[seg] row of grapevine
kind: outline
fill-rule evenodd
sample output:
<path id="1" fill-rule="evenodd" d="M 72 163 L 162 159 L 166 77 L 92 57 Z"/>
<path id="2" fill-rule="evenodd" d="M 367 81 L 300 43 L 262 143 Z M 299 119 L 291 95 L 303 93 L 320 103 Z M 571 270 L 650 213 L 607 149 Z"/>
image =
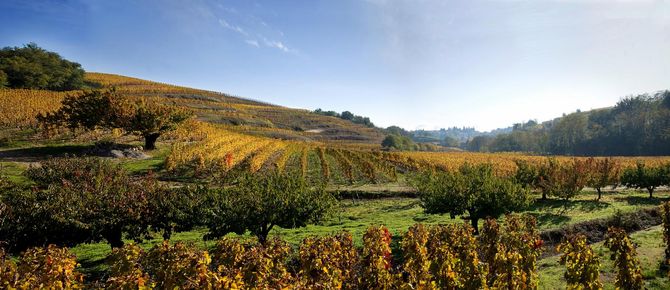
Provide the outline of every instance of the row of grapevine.
<path id="1" fill-rule="evenodd" d="M 172 133 L 168 136 L 174 143 L 171 151 L 166 160 L 166 168 L 170 171 L 176 171 L 190 169 L 204 176 L 214 172 L 223 172 L 242 166 L 251 172 L 273 168 L 283 172 L 288 165 L 289 169 L 299 171 L 304 178 L 337 183 L 342 176 L 343 182 L 352 183 L 359 181 L 370 182 L 396 180 L 396 162 L 387 159 L 396 154 L 377 151 L 359 151 L 317 142 L 309 142 L 280 140 L 238 133 L 205 123 L 196 122 L 195 124 L 187 124 L 185 128 Z M 335 173 L 343 175 L 337 177 Z"/>
<path id="2" fill-rule="evenodd" d="M 275 238 L 262 243 L 253 239 L 223 238 L 208 252 L 180 242 L 171 245 L 167 240 L 146 251 L 133 243 L 116 249 L 108 256 L 109 272 L 102 280 L 84 282 L 84 275 L 78 272 L 76 259 L 67 249 L 51 246 L 27 250 L 14 262 L 0 248 L 0 285 L 4 288 L 37 288 L 75 289 L 88 288 L 125 289 L 199 289 L 203 288 L 212 289 L 538 289 L 537 260 L 542 250 L 534 219 L 528 216 L 508 215 L 505 224 L 500 225 L 494 220 L 488 220 L 481 234 L 475 237 L 468 224 L 427 226 L 417 224 L 409 228 L 398 243 L 402 258 L 394 258 L 394 236 L 383 226 L 370 226 L 363 236 L 363 248 L 356 248 L 352 235 L 347 232 L 328 236 L 305 238 L 296 251 L 284 241 Z M 566 266 L 564 277 L 569 289 L 602 289 L 599 258 L 587 243 L 583 234 L 566 238 L 557 249 L 562 254 L 559 263 Z M 635 248 L 626 233 L 619 229 L 610 228 L 605 242 L 615 266 L 615 285 L 622 289 L 642 289 L 644 284 Z"/>

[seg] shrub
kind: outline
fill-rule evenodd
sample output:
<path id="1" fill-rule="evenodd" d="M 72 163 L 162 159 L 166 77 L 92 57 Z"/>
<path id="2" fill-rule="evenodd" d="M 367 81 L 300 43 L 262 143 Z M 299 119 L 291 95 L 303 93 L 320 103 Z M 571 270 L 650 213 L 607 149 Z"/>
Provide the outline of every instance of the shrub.
<path id="1" fill-rule="evenodd" d="M 333 236 L 307 238 L 301 243 L 299 253 L 300 270 L 298 274 L 301 286 L 310 289 L 358 289 L 358 273 L 360 270 L 359 262 L 360 258 L 358 252 L 353 243 L 352 237 L 350 233 L 344 232 Z"/>
<path id="2" fill-rule="evenodd" d="M 0 248 L 0 284 L 1 288 L 16 289 L 83 289 L 83 275 L 75 270 L 78 266 L 75 255 L 71 254 L 67 248 L 59 248 L 53 245 L 50 245 L 45 248 L 41 247 L 29 249 L 20 256 L 16 265 L 5 256 L 4 251 Z"/>
<path id="3" fill-rule="evenodd" d="M 386 227 L 382 226 L 370 226 L 366 231 L 363 237 L 363 244 L 361 282 L 362 289 L 393 289 L 398 282 L 398 277 L 392 271 L 392 260 L 390 242 L 391 244 L 392 236 Z"/>
<path id="4" fill-rule="evenodd" d="M 666 202 L 661 205 L 661 214 L 663 229 L 663 240 L 666 246 L 665 251 L 665 259 L 661 266 L 667 271 L 670 266 L 670 202 Z"/>
<path id="5" fill-rule="evenodd" d="M 588 244 L 585 236 L 580 234 L 571 236 L 566 239 L 557 247 L 557 251 L 563 253 L 559 261 L 560 264 L 566 266 L 566 270 L 564 277 L 568 285 L 568 289 L 602 289 L 604 285 L 600 282 L 599 273 L 600 263 L 597 255 Z"/>
<path id="6" fill-rule="evenodd" d="M 109 271 L 110 275 L 106 282 L 105 287 L 115 289 L 142 289 L 155 287 L 155 284 L 151 281 L 151 277 L 144 270 L 141 264 L 141 259 L 144 257 L 145 253 L 140 247 L 132 243 L 124 245 L 122 248 L 117 248 L 113 249 L 111 254 L 107 257 L 107 261 L 110 267 Z"/>
<path id="7" fill-rule="evenodd" d="M 283 289 L 295 282 L 286 265 L 287 260 L 292 252 L 291 247 L 285 242 L 278 239 L 269 239 L 264 245 L 254 241 L 243 244 L 237 240 L 225 238 L 218 242 L 212 253 L 214 257 L 213 264 L 217 269 L 220 274 L 231 279 L 239 277 L 247 287 L 254 289 Z"/>
<path id="8" fill-rule="evenodd" d="M 506 215 L 505 222 L 503 230 L 499 232 L 499 237 L 496 243 L 496 252 L 494 257 L 489 265 L 489 271 L 493 280 L 491 286 L 497 289 L 535 289 L 537 286 L 537 275 L 536 262 L 541 252 L 542 241 L 539 236 L 536 229 L 536 221 L 534 217 L 526 215 Z"/>
<path id="9" fill-rule="evenodd" d="M 142 263 L 147 273 L 149 273 L 158 288 L 163 289 L 170 289 L 181 288 L 190 289 L 213 288 L 218 287 L 219 276 L 214 272 L 209 270 L 209 266 L 211 259 L 207 251 L 202 251 L 194 250 L 181 243 L 177 243 L 170 247 L 168 240 L 162 243 L 154 246 L 146 255 L 143 259 Z"/>
<path id="10" fill-rule="evenodd" d="M 427 246 L 430 259 L 432 262 L 431 271 L 438 289 L 481 289 L 486 287 L 486 267 L 480 261 L 477 249 L 477 243 L 473 233 L 473 228 L 466 224 L 459 225 L 438 225 L 430 227 L 428 244 Z"/>
<path id="11" fill-rule="evenodd" d="M 431 289 L 435 288 L 435 284 L 432 280 L 432 276 L 430 272 L 431 268 L 431 258 L 428 251 L 427 245 L 429 238 L 429 231 L 421 224 L 416 224 L 408 229 L 408 230 L 404 235 L 401 244 L 403 255 L 403 268 L 408 277 L 408 284 L 411 289 Z"/>
<path id="12" fill-rule="evenodd" d="M 612 253 L 611 258 L 614 262 L 614 266 L 616 269 L 616 276 L 615 285 L 620 288 L 625 289 L 643 289 L 643 278 L 641 272 L 640 264 L 637 255 L 636 250 L 634 245 L 624 230 L 618 228 L 610 227 L 605 242 L 605 246 L 609 248 Z"/>

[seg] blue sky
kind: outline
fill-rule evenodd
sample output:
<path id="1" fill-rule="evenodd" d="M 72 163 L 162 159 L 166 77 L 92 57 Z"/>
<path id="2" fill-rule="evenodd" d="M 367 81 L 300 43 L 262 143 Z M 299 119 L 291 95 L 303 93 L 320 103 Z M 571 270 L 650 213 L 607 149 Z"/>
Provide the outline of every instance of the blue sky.
<path id="1" fill-rule="evenodd" d="M 347 0 L 242 0 L 238 1 L 216 0 L 117 0 L 113 1 L 1 0 L 0 5 L 0 46 L 17 46 L 32 42 L 82 64 L 86 70 L 113 73 L 229 93 L 291 107 L 311 109 L 347 110 L 369 117 L 380 126 L 398 125 L 410 129 L 473 126 L 481 130 L 488 130 L 530 119 L 547 120 L 565 113 L 612 105 L 622 96 L 670 88 L 670 1 L 538 0 L 529 1 Z"/>

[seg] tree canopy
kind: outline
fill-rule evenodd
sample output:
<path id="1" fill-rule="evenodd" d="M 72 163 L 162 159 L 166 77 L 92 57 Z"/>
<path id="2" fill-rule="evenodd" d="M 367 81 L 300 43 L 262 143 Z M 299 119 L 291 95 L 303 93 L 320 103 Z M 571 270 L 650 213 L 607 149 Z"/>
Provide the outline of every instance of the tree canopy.
<path id="1" fill-rule="evenodd" d="M 229 233 L 243 234 L 248 231 L 264 243 L 270 231 L 276 226 L 284 228 L 298 228 L 321 220 L 331 211 L 335 203 L 335 198 L 322 187 L 310 188 L 302 177 L 286 173 L 273 172 L 263 176 L 248 174 L 242 174 L 235 186 L 211 191 L 207 203 L 210 207 L 205 215 L 206 222 L 210 231 L 206 238 L 213 238 L 221 237 Z"/>
<path id="2" fill-rule="evenodd" d="M 53 90 L 60 91 L 81 89 L 84 85 L 84 71 L 78 63 L 64 59 L 57 53 L 48 51 L 39 47 L 34 42 L 21 47 L 6 47 L 0 50 L 0 87 L 36 89 Z"/>
<path id="3" fill-rule="evenodd" d="M 62 102 L 62 107 L 57 111 L 38 116 L 38 120 L 47 128 L 52 127 L 65 126 L 72 129 L 81 128 L 92 130 L 98 128 L 120 128 L 129 133 L 140 135 L 145 139 L 145 150 L 151 150 L 155 148 L 155 144 L 160 135 L 175 128 L 191 116 L 191 112 L 175 107 L 150 103 L 143 100 L 133 101 L 111 90 L 106 91 L 94 90 L 78 96 L 67 96 Z"/>
<path id="4" fill-rule="evenodd" d="M 453 217 L 467 213 L 474 229 L 478 232 L 478 221 L 483 218 L 490 217 L 496 218 L 503 214 L 522 209 L 530 204 L 530 190 L 518 183 L 512 178 L 496 177 L 493 172 L 493 165 L 484 163 L 475 165 L 464 163 L 457 171 L 435 172 L 430 171 L 419 174 L 413 182 L 418 191 L 422 205 L 427 213 L 448 213 Z"/>

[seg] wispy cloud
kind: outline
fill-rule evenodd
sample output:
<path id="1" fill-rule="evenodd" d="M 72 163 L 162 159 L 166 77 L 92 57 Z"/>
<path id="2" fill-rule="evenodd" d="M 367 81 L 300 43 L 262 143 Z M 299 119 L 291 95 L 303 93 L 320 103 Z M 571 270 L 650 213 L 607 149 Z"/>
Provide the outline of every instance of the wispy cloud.
<path id="1" fill-rule="evenodd" d="M 288 48 L 285 44 L 280 41 L 270 40 L 266 38 L 263 38 L 263 42 L 265 46 L 278 49 L 284 52 L 291 52 L 292 50 Z"/>
<path id="2" fill-rule="evenodd" d="M 220 25 L 225 28 L 238 33 L 244 36 L 248 36 L 249 35 L 244 29 L 239 26 L 228 23 L 225 19 L 219 18 L 219 20 L 218 20 Z"/>
<path id="3" fill-rule="evenodd" d="M 224 17 L 218 17 L 218 22 L 223 28 L 234 32 L 242 36 L 245 43 L 256 48 L 265 47 L 275 49 L 285 53 L 297 53 L 297 50 L 291 48 L 282 40 L 285 36 L 281 30 L 274 29 L 272 26 L 259 17 L 249 14 L 243 13 L 236 9 L 223 6 L 219 4 L 218 8 L 230 17 L 222 18 Z M 238 24 L 240 20 L 247 25 Z M 270 34 L 275 35 L 276 37 L 269 36 Z M 233 21 L 237 19 L 239 21 Z"/>
<path id="4" fill-rule="evenodd" d="M 260 45 L 258 41 L 257 40 L 249 39 L 248 39 L 244 41 L 246 42 L 246 43 L 250 45 L 258 48 L 259 46 L 260 48 Z"/>

